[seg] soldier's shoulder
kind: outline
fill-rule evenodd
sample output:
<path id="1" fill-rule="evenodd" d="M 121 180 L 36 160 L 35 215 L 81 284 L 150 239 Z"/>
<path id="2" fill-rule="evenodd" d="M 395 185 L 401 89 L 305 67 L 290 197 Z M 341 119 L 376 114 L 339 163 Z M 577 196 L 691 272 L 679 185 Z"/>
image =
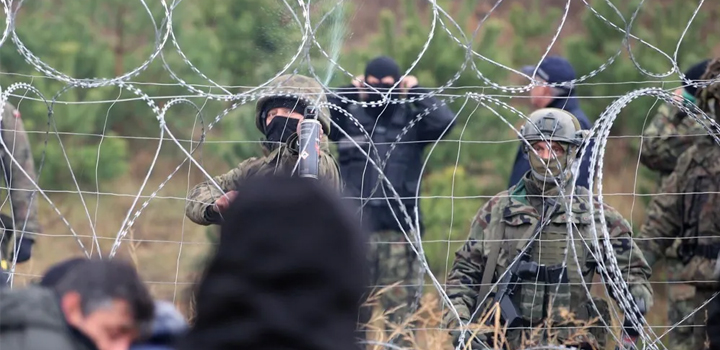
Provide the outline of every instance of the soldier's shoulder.
<path id="1" fill-rule="evenodd" d="M 667 117 L 675 114 L 680 111 L 678 107 L 673 104 L 669 103 L 662 103 L 658 108 L 657 113 L 660 115 L 666 116 Z"/>
<path id="2" fill-rule="evenodd" d="M 507 200 L 510 196 L 511 195 L 509 190 L 504 190 L 495 195 L 488 200 L 483 207 L 484 208 L 491 210 L 497 207 L 503 203 L 507 201 Z"/>
<path id="3" fill-rule="evenodd" d="M 716 176 L 720 176 L 720 146 L 717 145 L 714 140 L 708 137 L 706 143 L 707 146 L 701 148 L 699 144 L 695 145 L 698 149 L 695 154 L 697 160 L 702 155 L 702 166 L 703 170 L 708 172 L 708 175 Z"/>
<path id="4" fill-rule="evenodd" d="M 260 157 L 253 157 L 247 158 L 239 163 L 236 168 L 237 169 L 242 171 L 246 171 L 261 167 L 265 164 L 271 159 L 271 155 L 268 155 Z"/>
<path id="5" fill-rule="evenodd" d="M 708 147 L 707 141 L 703 140 L 691 145 L 686 151 L 682 153 L 678 159 L 674 172 L 682 174 L 686 173 L 689 171 L 699 163 L 717 163 L 720 156 L 717 145 L 713 147 Z"/>
<path id="6" fill-rule="evenodd" d="M 482 206 L 480 208 L 476 214 L 474 220 L 484 228 L 488 226 L 491 221 L 493 213 L 497 211 L 503 200 L 508 198 L 509 194 L 509 190 L 505 190 L 492 197 Z"/>

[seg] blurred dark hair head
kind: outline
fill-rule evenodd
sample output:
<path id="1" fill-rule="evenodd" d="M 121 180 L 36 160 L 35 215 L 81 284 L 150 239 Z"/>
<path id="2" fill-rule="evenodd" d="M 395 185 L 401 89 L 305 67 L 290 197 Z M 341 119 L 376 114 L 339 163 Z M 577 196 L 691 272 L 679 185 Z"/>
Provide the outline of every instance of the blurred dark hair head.
<path id="1" fill-rule="evenodd" d="M 74 262 L 61 273 L 59 277 L 50 288 L 61 296 L 74 291 L 80 295 L 81 307 L 84 314 L 88 315 L 107 304 L 113 300 L 122 300 L 128 303 L 136 323 L 142 332 L 149 334 L 154 313 L 154 302 L 149 292 L 137 273 L 136 269 L 130 263 L 116 259 L 110 260 L 90 259 L 83 259 L 82 261 Z"/>
<path id="2" fill-rule="evenodd" d="M 365 250 L 365 236 L 353 215 L 343 204 L 338 194 L 316 180 L 281 176 L 248 179 L 237 187 L 238 195 L 228 210 L 216 253 L 207 267 L 196 294 L 196 323 L 181 344 L 182 349 L 332 349 L 357 349 L 356 332 L 359 308 L 368 280 Z"/>
<path id="3" fill-rule="evenodd" d="M 40 286 L 51 288 L 55 286 L 71 269 L 81 264 L 88 259 L 85 258 L 73 258 L 64 260 L 52 266 L 46 270 L 39 282 Z"/>

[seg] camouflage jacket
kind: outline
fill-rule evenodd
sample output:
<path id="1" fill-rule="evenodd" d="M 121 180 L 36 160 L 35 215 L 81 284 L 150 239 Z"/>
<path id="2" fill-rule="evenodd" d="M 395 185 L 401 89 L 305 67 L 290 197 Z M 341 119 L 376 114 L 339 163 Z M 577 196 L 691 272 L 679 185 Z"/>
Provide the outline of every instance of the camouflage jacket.
<path id="1" fill-rule="evenodd" d="M 664 182 L 659 195 L 653 197 L 647 209 L 647 217 L 639 233 L 638 244 L 651 264 L 660 259 L 667 248 L 678 238 L 682 241 L 678 253 L 684 261 L 683 271 L 676 277 L 699 286 L 714 286 L 715 282 L 710 282 L 717 252 L 701 252 L 706 248 L 720 249 L 720 205 L 720 150 L 711 137 L 705 136 L 699 140 L 681 156 L 674 170 Z"/>
<path id="2" fill-rule="evenodd" d="M 670 104 L 663 104 L 659 108 L 657 113 L 643 133 L 643 138 L 640 160 L 643 165 L 660 174 L 660 183 L 673 171 L 680 155 L 684 152 L 700 137 L 707 134 L 706 130 L 694 119 Z"/>
<path id="3" fill-rule="evenodd" d="M 13 232 L 15 237 L 20 237 L 20 233 L 24 239 L 34 239 L 36 233 L 41 233 L 41 228 L 38 219 L 37 209 L 39 200 L 34 183 L 36 183 L 35 165 L 27 135 L 19 112 L 10 104 L 6 103 L 3 112 L 1 125 L 2 129 L 1 137 L 10 152 L 17 162 L 13 162 L 9 154 L 0 146 L 0 153 L 2 157 L 2 168 L 6 186 L 9 190 L 10 200 L 6 202 L 11 205 L 14 230 L 6 231 L 2 238 L 2 256 L 9 257 L 8 250 L 13 246 L 11 238 L 7 233 Z M 28 176 L 22 173 L 21 169 L 25 171 Z"/>
<path id="4" fill-rule="evenodd" d="M 565 205 L 560 205 L 551 216 L 549 224 L 543 228 L 539 238 L 535 240 L 531 251 L 532 261 L 548 266 L 567 263 L 566 281 L 534 281 L 521 285 L 513 298 L 514 304 L 518 306 L 524 319 L 534 325 L 546 320 L 542 317 L 552 317 L 553 321 L 567 321 L 562 314 L 562 308 L 574 312 L 578 315 L 589 314 L 579 309 L 586 306 L 588 298 L 581 282 L 591 283 L 595 274 L 597 249 L 592 237 L 592 219 L 587 198 L 588 190 L 578 186 L 576 196 L 570 205 L 571 213 L 567 212 Z M 478 295 L 488 257 L 494 244 L 501 244 L 492 282 L 496 282 L 527 243 L 540 217 L 537 210 L 530 203 L 524 180 L 517 184 L 493 197 L 479 210 L 472 222 L 468 240 L 455 252 L 455 259 L 447 280 L 447 294 L 463 322 L 468 322 L 475 311 L 479 309 L 473 321 L 482 319 L 493 301 L 492 292 L 483 305 L 477 305 L 485 297 Z M 652 270 L 631 238 L 631 226 L 618 212 L 608 205 L 603 205 L 607 228 L 617 261 L 624 278 L 630 283 L 642 283 L 651 290 L 648 280 Z M 444 314 L 444 320 L 450 328 L 458 326 L 453 312 L 449 311 Z M 569 247 L 568 223 L 572 223 L 574 248 Z M 544 315 L 543 309 L 552 299 L 552 307 L 548 308 L 553 315 Z M 520 332 L 508 332 L 508 340 L 517 339 Z M 596 216 L 600 207 L 600 203 L 593 201 Z M 604 259 L 606 252 L 603 244 L 600 248 Z M 595 217 L 595 225 L 601 225 L 600 218 Z M 598 230 L 599 239 L 602 245 L 602 231 Z M 575 262 L 577 257 L 582 273 Z M 568 247 L 567 256 L 563 253 Z"/>
<path id="5" fill-rule="evenodd" d="M 225 174 L 212 178 L 223 191 L 218 190 L 211 181 L 205 181 L 195 186 L 190 192 L 185 207 L 186 215 L 190 220 L 200 225 L 220 224 L 222 219 L 208 216 L 208 208 L 223 194 L 236 189 L 237 183 L 251 176 L 260 176 L 270 174 L 279 174 L 283 173 L 290 174 L 293 170 L 298 160 L 298 155 L 285 145 L 282 145 L 274 151 L 263 157 L 252 157 L 240 163 L 236 168 Z M 337 164 L 329 152 L 326 135 L 324 136 L 320 152 L 320 179 L 340 191 L 342 184 Z"/>

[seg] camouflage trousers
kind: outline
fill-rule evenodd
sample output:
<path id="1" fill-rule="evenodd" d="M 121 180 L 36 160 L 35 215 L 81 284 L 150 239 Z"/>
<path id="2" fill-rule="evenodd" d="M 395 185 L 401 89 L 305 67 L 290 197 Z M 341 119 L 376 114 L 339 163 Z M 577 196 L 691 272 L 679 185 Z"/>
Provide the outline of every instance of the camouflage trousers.
<path id="1" fill-rule="evenodd" d="M 380 231 L 372 234 L 368 253 L 371 274 L 371 293 L 370 300 L 375 301 L 364 308 L 361 322 L 369 323 L 373 306 L 379 307 L 384 314 L 384 330 L 387 338 L 394 334 L 394 344 L 404 347 L 408 347 L 412 344 L 405 338 L 413 336 L 412 328 L 412 322 L 406 322 L 417 309 L 419 303 L 418 298 L 422 290 L 421 273 L 419 259 L 402 232 L 392 231 Z M 396 331 L 399 325 L 401 331 Z M 411 238 L 413 234 L 407 233 Z M 368 338 L 372 337 L 368 334 Z"/>
<path id="2" fill-rule="evenodd" d="M 668 281 L 671 281 L 668 287 L 668 322 L 669 326 L 677 325 L 678 326 L 668 333 L 668 349 L 686 350 L 700 350 L 705 349 L 706 337 L 705 329 L 707 305 L 695 312 L 703 304 L 712 297 L 715 291 L 711 289 L 701 288 L 696 288 L 693 284 L 673 283 L 672 281 L 677 279 L 678 270 L 684 267 L 679 260 L 667 260 Z"/>

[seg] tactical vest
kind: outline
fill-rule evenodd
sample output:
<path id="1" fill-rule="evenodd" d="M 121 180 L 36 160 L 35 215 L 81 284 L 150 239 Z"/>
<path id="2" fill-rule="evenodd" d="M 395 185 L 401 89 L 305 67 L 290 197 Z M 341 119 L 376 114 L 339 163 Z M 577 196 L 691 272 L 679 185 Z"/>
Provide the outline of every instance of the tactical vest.
<path id="1" fill-rule="evenodd" d="M 531 260 L 546 267 L 532 280 L 522 281 L 520 289 L 515 294 L 513 299 L 525 321 L 532 325 L 537 325 L 547 317 L 551 317 L 555 325 L 568 319 L 562 317 L 563 309 L 580 315 L 587 314 L 587 310 L 581 310 L 589 300 L 582 282 L 591 283 L 595 272 L 596 262 L 587 246 L 593 246 L 591 229 L 592 219 L 586 198 L 576 198 L 571 208 L 572 215 L 567 214 L 565 206 L 560 205 L 549 222 L 532 244 L 530 252 Z M 527 202 L 525 183 L 521 182 L 511 190 L 510 196 L 503 198 L 494 206 L 491 221 L 486 230 L 489 238 L 502 240 L 494 281 L 506 271 L 521 249 L 527 245 L 540 218 L 538 212 Z M 572 241 L 569 236 L 567 222 L 571 221 Z M 492 244 L 486 244 L 485 253 L 489 254 Z M 578 270 L 578 263 L 582 270 L 582 274 Z M 566 256 L 565 247 L 569 248 Z M 562 269 L 563 260 L 566 268 Z M 574 248 L 568 246 L 573 242 Z"/>
<path id="2" fill-rule="evenodd" d="M 417 142 L 419 124 L 411 126 L 404 135 L 402 130 L 410 124 L 411 112 L 404 106 L 396 106 L 390 116 L 384 114 L 377 119 L 366 113 L 365 109 L 356 105 L 349 105 L 348 110 L 361 126 L 349 122 L 345 130 L 350 137 L 344 136 L 338 142 L 338 161 L 342 177 L 345 183 L 346 196 L 358 199 L 358 203 L 367 201 L 365 208 L 369 212 L 372 230 L 398 230 L 398 225 L 389 208 L 386 198 L 389 198 L 394 211 L 405 228 L 408 228 L 390 189 L 380 177 L 376 168 L 353 142 L 357 143 L 379 167 L 385 162 L 383 173 L 401 199 L 411 217 L 413 216 L 420 174 L 423 162 L 423 151 L 426 143 Z M 370 136 L 375 149 L 371 148 L 369 141 L 360 128 L 364 129 Z M 392 152 L 385 163 L 388 151 Z M 395 144 L 401 134 L 401 141 Z"/>

